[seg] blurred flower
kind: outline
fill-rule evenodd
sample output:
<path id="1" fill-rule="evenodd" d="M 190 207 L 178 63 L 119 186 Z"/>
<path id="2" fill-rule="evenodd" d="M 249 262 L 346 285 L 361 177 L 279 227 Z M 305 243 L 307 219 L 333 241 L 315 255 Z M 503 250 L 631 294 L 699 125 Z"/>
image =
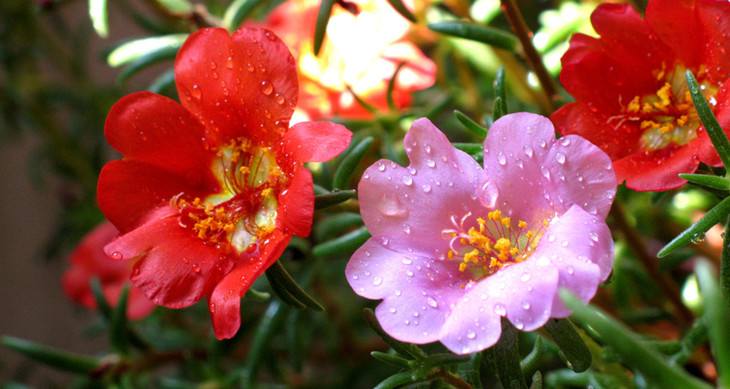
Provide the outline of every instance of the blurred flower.
<path id="1" fill-rule="evenodd" d="M 398 340 L 420 344 L 438 340 L 455 353 L 464 354 L 481 350 L 493 345 L 501 336 L 500 317 L 506 317 L 520 330 L 531 331 L 541 326 L 550 318 L 566 317 L 569 313 L 557 295 L 558 288 L 567 288 L 587 302 L 611 270 L 613 243 L 610 232 L 604 220 L 614 198 L 616 182 L 609 158 L 595 146 L 578 136 L 567 136 L 555 141 L 553 126 L 546 117 L 525 113 L 506 115 L 493 124 L 484 145 L 484 170 L 468 155 L 454 148 L 440 131 L 426 119 L 417 119 L 403 141 L 411 163 L 406 169 L 383 159 L 366 170 L 358 187 L 363 221 L 373 236 L 352 257 L 346 268 L 346 277 L 356 293 L 367 298 L 385 300 L 375 309 L 382 328 Z"/>
<path id="2" fill-rule="evenodd" d="M 71 267 L 62 276 L 62 285 L 67 296 L 78 303 L 90 309 L 96 309 L 96 303 L 89 283 L 93 278 L 97 278 L 101 285 L 104 296 L 112 307 L 116 305 L 124 284 L 128 282 L 131 272 L 129 264 L 110 259 L 104 252 L 104 246 L 118 236 L 118 230 L 110 223 L 105 221 L 85 236 L 70 256 Z M 155 306 L 139 289 L 132 287 L 129 292 L 127 308 L 127 314 L 130 319 L 142 319 L 151 313 Z"/>
<path id="3" fill-rule="evenodd" d="M 694 172 L 701 162 L 717 166 L 720 162 L 693 106 L 684 75 L 686 69 L 691 69 L 695 74 L 722 127 L 730 131 L 730 17 L 730 2 L 707 0 L 687 1 L 649 0 L 645 20 L 627 4 L 602 4 L 592 15 L 592 24 L 601 37 L 596 39 L 579 33 L 573 36 L 569 50 L 562 58 L 563 69 L 560 78 L 566 89 L 576 98 L 576 102 L 566 105 L 551 116 L 561 133 L 582 135 L 603 149 L 612 158 L 619 182 L 626 180 L 627 186 L 635 190 L 652 191 L 674 189 L 685 183 L 677 174 Z"/>
<path id="4" fill-rule="evenodd" d="M 358 12 L 351 12 L 336 4 L 327 27 L 327 34 L 318 57 L 313 52 L 313 40 L 317 14 L 320 4 L 320 0 L 294 0 L 285 2 L 273 11 L 265 22 L 266 27 L 277 33 L 295 53 L 301 83 L 298 112 L 304 118 L 318 119 L 323 117 L 338 116 L 345 118 L 368 118 L 372 115 L 359 104 L 347 89 L 348 85 L 356 95 L 382 111 L 387 109 L 387 87 L 399 64 L 407 63 L 398 74 L 393 93 L 394 101 L 399 108 L 410 106 L 412 92 L 430 87 L 435 81 L 435 64 L 406 38 L 411 23 L 398 13 L 384 0 L 355 0 L 347 2 L 356 6 Z"/>
<path id="5" fill-rule="evenodd" d="M 180 50 L 175 63 L 175 78 L 182 105 L 166 97 L 146 92 L 134 93 L 123 98 L 113 106 L 107 118 L 105 131 L 108 142 L 123 154 L 123 159 L 106 164 L 99 177 L 98 198 L 101 209 L 123 234 L 104 249 L 111 257 L 134 260 L 131 281 L 157 304 L 172 308 L 183 308 L 207 296 L 217 338 L 231 338 L 240 326 L 240 299 L 259 275 L 278 259 L 293 235 L 306 236 L 310 232 L 314 203 L 312 175 L 303 165 L 304 161 L 328 161 L 347 147 L 351 134 L 342 126 L 327 122 L 305 122 L 287 128 L 297 99 L 297 74 L 293 58 L 284 44 L 270 31 L 257 28 L 242 28 L 231 36 L 223 29 L 203 29 L 191 35 Z"/>

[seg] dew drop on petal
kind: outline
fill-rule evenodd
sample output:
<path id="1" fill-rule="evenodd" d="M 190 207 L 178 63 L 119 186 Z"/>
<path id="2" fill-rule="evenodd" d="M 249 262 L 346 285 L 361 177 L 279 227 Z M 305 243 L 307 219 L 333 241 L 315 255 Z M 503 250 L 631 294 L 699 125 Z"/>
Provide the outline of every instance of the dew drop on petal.
<path id="1" fill-rule="evenodd" d="M 111 253 L 111 258 L 115 260 L 121 260 L 123 259 L 123 255 L 122 253 L 118 251 L 115 251 Z"/>
<path id="2" fill-rule="evenodd" d="M 522 308 L 525 310 L 529 310 L 531 307 L 530 303 L 525 301 L 525 302 L 522 303 Z"/>
<path id="3" fill-rule="evenodd" d="M 526 156 L 530 158 L 534 155 L 534 153 L 533 149 L 529 146 L 523 146 L 523 150 Z"/>
<path id="4" fill-rule="evenodd" d="M 373 278 L 372 283 L 375 286 L 379 286 L 381 285 L 383 281 L 381 277 L 379 277 L 377 276 Z"/>
<path id="5" fill-rule="evenodd" d="M 410 186 L 413 184 L 413 180 L 411 176 L 407 175 L 404 175 L 402 179 L 404 185 L 409 186 Z"/>
<path id="6" fill-rule="evenodd" d="M 470 330 L 467 334 L 468 335 L 466 335 L 468 339 L 472 339 L 472 340 L 476 338 L 476 336 L 477 336 L 475 332 Z"/>
<path id="7" fill-rule="evenodd" d="M 561 164 L 561 165 L 565 163 L 566 159 L 566 157 L 564 153 L 558 152 L 555 157 L 557 163 Z"/>
<path id="8" fill-rule="evenodd" d="M 501 152 L 499 152 L 497 158 L 499 165 L 504 166 L 506 165 L 507 161 L 505 155 Z"/>
<path id="9" fill-rule="evenodd" d="M 432 189 L 432 188 L 429 184 L 425 184 L 421 186 L 424 193 L 430 193 Z"/>
<path id="10" fill-rule="evenodd" d="M 407 258 L 403 258 L 402 261 L 403 264 L 410 265 L 413 263 L 412 259 L 405 257 Z"/>
<path id="11" fill-rule="evenodd" d="M 434 160 L 429 159 L 426 161 L 426 165 L 430 168 L 435 168 L 436 164 Z"/>
<path id="12" fill-rule="evenodd" d="M 267 96 L 271 95 L 273 92 L 273 87 L 269 81 L 263 80 L 260 84 L 262 93 Z"/>
<path id="13" fill-rule="evenodd" d="M 427 298 L 427 304 L 432 308 L 438 308 L 438 303 L 433 297 L 429 296 Z"/>
<path id="14" fill-rule="evenodd" d="M 495 314 L 500 316 L 504 316 L 506 313 L 506 308 L 501 304 L 496 304 L 493 309 Z"/>

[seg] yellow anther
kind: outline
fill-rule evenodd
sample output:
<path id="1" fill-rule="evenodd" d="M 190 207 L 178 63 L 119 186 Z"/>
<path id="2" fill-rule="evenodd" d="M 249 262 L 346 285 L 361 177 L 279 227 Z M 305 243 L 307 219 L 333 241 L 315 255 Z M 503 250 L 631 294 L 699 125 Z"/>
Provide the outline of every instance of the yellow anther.
<path id="1" fill-rule="evenodd" d="M 635 96 L 630 102 L 627 107 L 628 112 L 635 113 L 639 111 L 640 107 L 640 98 L 639 96 Z"/>
<path id="2" fill-rule="evenodd" d="M 453 250 L 449 250 L 447 253 L 448 260 L 449 259 L 453 259 L 454 257 L 454 252 Z"/>
<path id="3" fill-rule="evenodd" d="M 459 270 L 460 272 L 464 272 L 466 270 L 467 266 L 467 264 L 462 262 L 462 263 L 459 264 Z"/>
<path id="4" fill-rule="evenodd" d="M 494 221 L 498 221 L 501 217 L 501 211 L 499 210 L 493 210 L 488 213 L 488 219 Z"/>
<path id="5" fill-rule="evenodd" d="M 519 220 L 518 223 L 518 227 L 521 229 L 523 229 L 527 227 L 527 223 L 525 221 L 521 220 Z"/>
<path id="6" fill-rule="evenodd" d="M 511 218 L 509 217 L 505 217 L 501 219 L 501 224 L 505 227 L 510 227 L 511 223 Z"/>

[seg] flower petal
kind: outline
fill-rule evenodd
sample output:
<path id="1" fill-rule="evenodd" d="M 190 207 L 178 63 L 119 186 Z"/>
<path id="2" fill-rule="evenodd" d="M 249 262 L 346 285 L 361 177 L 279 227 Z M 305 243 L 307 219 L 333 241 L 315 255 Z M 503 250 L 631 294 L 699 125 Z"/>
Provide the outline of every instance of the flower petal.
<path id="1" fill-rule="evenodd" d="M 637 152 L 614 162 L 614 167 L 618 183 L 626 181 L 626 186 L 637 191 L 662 191 L 675 189 L 687 183 L 677 175 L 681 173 L 693 173 L 698 167 L 701 154 L 706 154 L 707 147 L 712 146 L 706 134 L 701 134 L 698 138 L 684 146 L 667 148 L 650 153 Z"/>
<path id="2" fill-rule="evenodd" d="M 693 67 L 698 66 L 701 60 L 701 45 L 697 45 L 697 35 L 702 29 L 695 11 L 695 0 L 653 0 L 647 3 L 645 15 L 645 20 L 665 44 L 673 49 L 678 58 L 687 66 Z"/>
<path id="3" fill-rule="evenodd" d="M 370 299 L 385 299 L 375 310 L 378 320 L 385 331 L 398 340 L 421 344 L 438 340 L 441 328 L 447 317 L 451 306 L 463 293 L 462 285 L 466 284 L 467 280 L 464 274 L 454 270 L 457 266 L 451 266 L 443 261 L 412 254 L 406 254 L 392 251 L 382 246 L 377 238 L 371 238 L 354 253 L 345 270 L 346 277 L 351 287 L 357 294 Z"/>
<path id="4" fill-rule="evenodd" d="M 215 284 L 230 267 L 230 258 L 222 254 L 213 246 L 206 245 L 203 240 L 197 238 L 188 230 L 180 226 L 177 211 L 166 206 L 152 212 L 140 226 L 116 239 L 104 248 L 107 255 L 136 261 L 133 266 L 131 279 L 133 284 L 144 292 L 146 296 L 156 304 L 171 308 L 182 308 L 193 304 L 210 292 Z"/>
<path id="5" fill-rule="evenodd" d="M 182 177 L 192 185 L 201 184 L 207 179 L 211 179 L 209 166 L 213 157 L 211 152 L 205 150 L 202 140 L 204 129 L 200 122 L 179 104 L 173 100 L 166 97 L 148 92 L 137 92 L 124 97 L 112 106 L 105 124 L 105 136 L 110 145 L 123 154 L 125 159 L 143 162 L 165 171 L 170 172 Z"/>
<path id="6" fill-rule="evenodd" d="M 182 177 L 178 176 L 142 162 L 122 160 L 108 162 L 100 172 L 97 189 L 97 201 L 101 210 L 107 218 L 111 222 L 122 232 L 126 232 L 134 228 L 148 212 L 166 203 L 174 196 L 182 192 L 194 196 L 203 195 L 201 189 L 193 186 Z"/>
<path id="7" fill-rule="evenodd" d="M 503 117 L 493 124 L 485 142 L 484 166 L 488 177 L 488 186 L 496 187 L 499 197 L 497 208 L 509 213 L 514 218 L 524 220 L 530 223 L 538 223 L 548 216 L 545 212 L 563 213 L 575 203 L 602 216 L 607 214 L 613 200 L 616 183 L 609 157 L 595 146 L 579 136 L 567 136 L 555 141 L 553 124 L 543 116 L 527 113 L 515 113 Z"/>
<path id="8" fill-rule="evenodd" d="M 611 122 L 606 114 L 592 110 L 586 103 L 577 102 L 564 105 L 549 117 L 559 132 L 564 135 L 574 134 L 583 137 L 600 148 L 614 160 L 622 158 L 638 150 L 641 133 L 639 126 L 626 122 L 622 123 Z"/>
<path id="9" fill-rule="evenodd" d="M 496 273 L 478 282 L 460 299 L 453 309 L 443 329 L 441 342 L 454 353 L 463 354 L 479 351 L 491 346 L 499 339 L 501 331 L 500 317 L 505 315 L 518 330 L 531 331 L 540 327 L 549 319 L 554 297 L 557 291 L 558 279 L 558 272 L 546 258 L 539 258 L 534 254 L 526 261 L 505 267 Z"/>
<path id="10" fill-rule="evenodd" d="M 337 156 L 347 148 L 351 140 L 352 134 L 347 128 L 339 124 L 323 121 L 321 122 L 305 122 L 297 123 L 288 130 L 284 136 L 284 147 L 285 152 L 290 153 L 292 158 L 299 162 L 325 162 Z"/>
<path id="11" fill-rule="evenodd" d="M 703 28 L 706 41 L 703 63 L 709 68 L 708 77 L 714 82 L 725 82 L 730 74 L 730 16 L 730 3 L 726 1 L 712 0 L 697 0 L 696 3 L 697 12 L 699 17 L 699 23 Z M 695 37 L 696 33 L 690 36 Z"/>
<path id="12" fill-rule="evenodd" d="M 175 76 L 178 92 L 185 107 L 198 117 L 207 129 L 207 141 L 215 145 L 240 136 L 273 143 L 282 135 L 293 112 L 297 97 L 297 76 L 294 60 L 285 45 L 270 31 L 258 28 L 241 28 L 231 38 L 225 29 L 218 28 L 204 28 L 190 35 L 179 52 L 175 64 Z"/>
<path id="13" fill-rule="evenodd" d="M 240 313 L 240 300 L 256 279 L 282 255 L 291 237 L 276 231 L 264 243 L 262 251 L 259 256 L 255 257 L 242 258 L 236 267 L 221 280 L 215 287 L 209 299 L 209 309 L 216 337 L 219 340 L 232 338 L 237 332 L 240 327 L 241 318 Z"/>
<path id="14" fill-rule="evenodd" d="M 279 195 L 278 201 L 279 203 L 277 221 L 278 227 L 285 233 L 305 237 L 309 235 L 312 224 L 314 209 L 314 196 L 312 176 L 310 172 L 305 168 L 301 167 L 296 172 L 291 180 L 288 188 Z"/>
<path id="15" fill-rule="evenodd" d="M 533 256 L 540 258 L 549 258 L 551 265 L 559 271 L 559 287 L 566 288 L 585 302 L 589 301 L 595 294 L 600 282 L 605 281 L 610 273 L 613 260 L 613 250 L 614 246 L 610 231 L 603 218 L 590 214 L 577 205 L 572 207 L 565 213 L 554 220 L 541 240 Z M 554 299 L 551 317 L 567 317 L 569 313 L 557 294 Z"/>
<path id="16" fill-rule="evenodd" d="M 403 252 L 409 249 L 431 257 L 437 257 L 445 253 L 448 243 L 441 235 L 441 230 L 452 227 L 451 216 L 460 218 L 468 212 L 484 210 L 475 194 L 483 173 L 477 163 L 468 155 L 454 148 L 442 132 L 426 119 L 415 120 L 403 143 L 411 163 L 406 169 L 384 159 L 375 163 L 366 170 L 358 186 L 358 194 L 361 206 L 361 213 L 365 224 L 373 236 L 381 237 L 388 248 Z"/>

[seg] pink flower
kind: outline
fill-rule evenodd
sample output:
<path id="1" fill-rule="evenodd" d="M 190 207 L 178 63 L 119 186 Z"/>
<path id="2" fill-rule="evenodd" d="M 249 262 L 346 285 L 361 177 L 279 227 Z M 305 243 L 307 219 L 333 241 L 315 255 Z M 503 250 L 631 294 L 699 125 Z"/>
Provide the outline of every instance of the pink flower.
<path id="1" fill-rule="evenodd" d="M 557 295 L 558 288 L 566 288 L 585 301 L 591 300 L 599 284 L 610 274 L 613 255 L 613 240 L 604 220 L 615 196 L 616 181 L 610 158 L 598 148 L 581 137 L 572 135 L 555 140 L 553 126 L 547 118 L 529 113 L 517 113 L 503 117 L 494 123 L 484 144 L 484 170 L 469 156 L 453 147 L 445 136 L 427 119 L 417 119 L 403 141 L 411 164 L 405 168 L 383 159 L 368 168 L 359 184 L 359 198 L 363 219 L 373 237 L 354 253 L 346 269 L 346 276 L 355 293 L 370 299 L 384 299 L 375 311 L 380 324 L 391 336 L 402 341 L 420 344 L 439 341 L 455 353 L 464 354 L 482 350 L 494 344 L 501 336 L 500 318 L 505 317 L 519 330 L 530 331 L 540 328 L 549 318 L 565 317 L 570 314 Z"/>

